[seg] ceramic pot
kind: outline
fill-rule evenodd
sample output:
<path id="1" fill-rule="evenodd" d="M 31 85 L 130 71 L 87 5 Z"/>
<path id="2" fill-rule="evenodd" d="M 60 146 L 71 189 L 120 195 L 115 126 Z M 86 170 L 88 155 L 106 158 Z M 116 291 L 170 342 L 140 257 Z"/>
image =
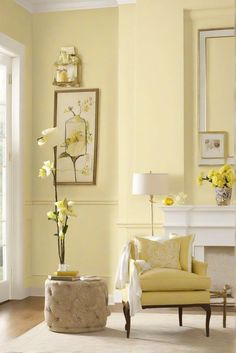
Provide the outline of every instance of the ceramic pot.
<path id="1" fill-rule="evenodd" d="M 218 206 L 225 206 L 230 205 L 232 192 L 232 188 L 226 187 L 221 187 L 223 188 L 217 187 L 215 189 L 216 197 L 216 201 Z"/>

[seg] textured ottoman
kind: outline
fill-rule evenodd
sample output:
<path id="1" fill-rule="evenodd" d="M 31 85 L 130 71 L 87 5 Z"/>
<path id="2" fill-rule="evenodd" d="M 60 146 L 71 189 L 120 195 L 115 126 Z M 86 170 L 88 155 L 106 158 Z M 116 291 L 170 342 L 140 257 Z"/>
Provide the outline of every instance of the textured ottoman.
<path id="1" fill-rule="evenodd" d="M 46 280 L 45 285 L 45 307 L 44 312 L 45 316 L 45 320 L 51 331 L 73 333 L 97 331 L 102 330 L 106 324 L 107 318 L 110 314 L 108 306 L 108 294 L 107 287 L 104 281 L 100 280 L 92 281 L 64 281 Z"/>

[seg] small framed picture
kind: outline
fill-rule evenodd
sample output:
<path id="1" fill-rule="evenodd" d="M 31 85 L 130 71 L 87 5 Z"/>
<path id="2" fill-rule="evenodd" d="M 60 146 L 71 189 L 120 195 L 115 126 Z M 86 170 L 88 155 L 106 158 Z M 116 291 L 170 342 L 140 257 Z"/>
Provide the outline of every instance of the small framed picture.
<path id="1" fill-rule="evenodd" d="M 225 163 L 226 153 L 226 147 L 227 133 L 224 131 L 215 131 L 213 132 L 200 132 L 199 135 L 200 157 L 199 165 L 220 165 Z"/>

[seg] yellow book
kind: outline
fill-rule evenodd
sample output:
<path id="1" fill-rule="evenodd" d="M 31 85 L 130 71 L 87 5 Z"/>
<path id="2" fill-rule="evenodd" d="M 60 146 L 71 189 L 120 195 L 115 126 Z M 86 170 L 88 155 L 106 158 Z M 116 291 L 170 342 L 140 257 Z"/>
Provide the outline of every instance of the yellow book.
<path id="1" fill-rule="evenodd" d="M 72 271 L 58 271 L 54 272 L 54 275 L 57 276 L 69 276 L 73 277 L 73 276 L 75 277 L 79 275 L 79 271 L 73 270 L 74 271 L 70 270 Z"/>

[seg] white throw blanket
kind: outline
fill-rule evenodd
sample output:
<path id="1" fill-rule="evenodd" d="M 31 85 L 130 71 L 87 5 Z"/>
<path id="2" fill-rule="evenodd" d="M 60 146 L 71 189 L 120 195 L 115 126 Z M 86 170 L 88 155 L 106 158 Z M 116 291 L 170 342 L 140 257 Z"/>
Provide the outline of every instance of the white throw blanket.
<path id="1" fill-rule="evenodd" d="M 140 282 L 137 270 L 135 265 L 130 269 L 131 273 L 129 278 L 129 263 L 131 246 L 131 242 L 129 242 L 123 247 L 119 261 L 116 277 L 115 285 L 116 289 L 121 289 L 125 288 L 126 284 L 128 284 L 128 298 L 130 309 L 130 315 L 133 316 L 142 309 L 141 303 L 141 299 L 142 291 L 140 286 Z M 141 266 L 142 270 L 150 269 L 150 265 L 143 260 L 135 260 Z"/>

